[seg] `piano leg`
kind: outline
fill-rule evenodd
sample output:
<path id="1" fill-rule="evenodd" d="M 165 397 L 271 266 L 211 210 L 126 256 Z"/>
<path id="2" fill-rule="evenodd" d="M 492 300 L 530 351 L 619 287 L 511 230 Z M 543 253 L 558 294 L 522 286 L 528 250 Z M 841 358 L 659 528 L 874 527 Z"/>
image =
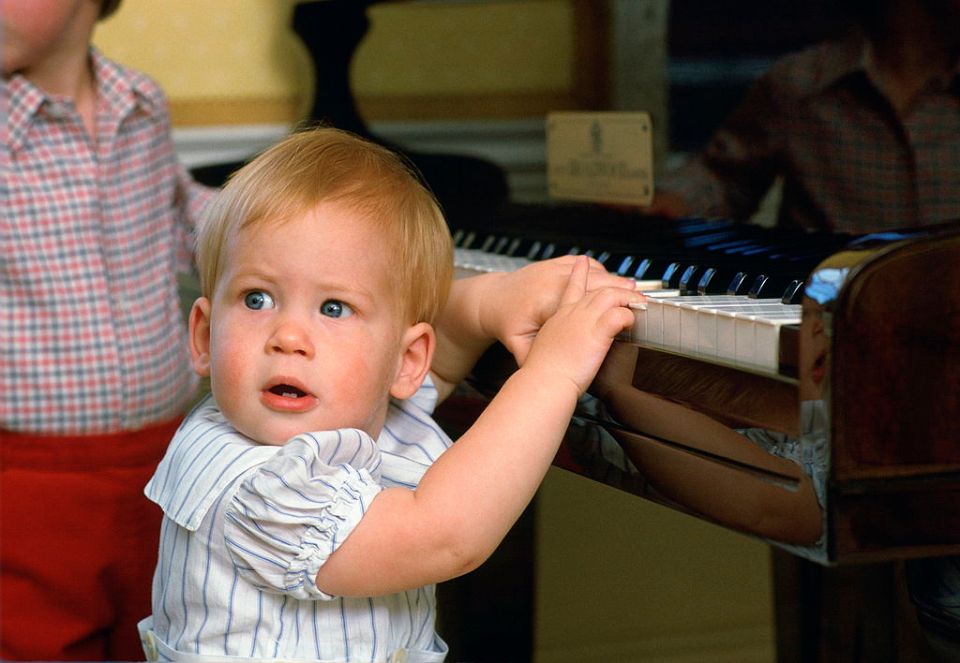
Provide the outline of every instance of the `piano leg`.
<path id="1" fill-rule="evenodd" d="M 902 561 L 849 566 L 827 567 L 799 558 L 777 548 L 772 548 L 772 561 L 776 617 L 777 663 L 938 663 L 922 639 L 913 608 L 906 591 Z"/>

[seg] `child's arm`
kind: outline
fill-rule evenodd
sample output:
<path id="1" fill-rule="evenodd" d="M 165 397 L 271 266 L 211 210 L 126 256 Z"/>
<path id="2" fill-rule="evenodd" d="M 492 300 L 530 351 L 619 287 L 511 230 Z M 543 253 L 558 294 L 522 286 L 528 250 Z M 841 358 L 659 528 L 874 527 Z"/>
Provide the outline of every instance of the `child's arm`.
<path id="1" fill-rule="evenodd" d="M 576 260 L 575 256 L 564 257 L 533 263 L 514 272 L 485 274 L 454 281 L 448 303 L 436 323 L 437 349 L 430 369 L 442 401 L 469 372 L 482 354 L 496 341 L 500 341 L 512 353 L 518 364 L 522 364 L 537 332 L 547 319 L 556 311 Z M 590 259 L 587 291 L 608 287 L 634 288 L 634 281 L 607 272 L 599 262 Z"/>
<path id="2" fill-rule="evenodd" d="M 608 288 L 587 292 L 588 261 L 579 259 L 554 315 L 540 329 L 521 366 L 507 381 L 473 426 L 427 471 L 416 490 L 390 488 L 378 494 L 356 528 L 322 566 L 316 578 L 318 587 L 328 594 L 355 596 L 389 593 L 437 582 L 466 573 L 481 564 L 491 553 L 531 499 L 553 459 L 578 400 L 592 380 L 615 336 L 633 323 L 633 314 L 626 306 L 642 297 L 630 288 Z M 509 297 L 499 303 L 509 305 Z"/>

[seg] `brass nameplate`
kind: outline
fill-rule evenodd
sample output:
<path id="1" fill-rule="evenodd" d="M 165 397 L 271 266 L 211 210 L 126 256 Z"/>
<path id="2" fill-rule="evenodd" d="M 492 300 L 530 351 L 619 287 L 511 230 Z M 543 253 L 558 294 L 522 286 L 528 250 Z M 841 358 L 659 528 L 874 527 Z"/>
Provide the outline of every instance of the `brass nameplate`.
<path id="1" fill-rule="evenodd" d="M 640 205 L 650 205 L 654 190 L 653 174 L 652 131 L 650 116 L 647 112 L 556 112 L 548 114 L 546 123 L 548 186 L 549 195 L 555 198 L 591 202 Z"/>

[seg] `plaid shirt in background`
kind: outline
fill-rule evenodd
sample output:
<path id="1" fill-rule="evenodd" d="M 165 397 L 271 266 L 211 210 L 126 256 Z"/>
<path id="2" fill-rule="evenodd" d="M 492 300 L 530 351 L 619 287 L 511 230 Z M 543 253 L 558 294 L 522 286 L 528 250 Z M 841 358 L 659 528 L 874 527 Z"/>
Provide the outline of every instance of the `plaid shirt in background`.
<path id="1" fill-rule="evenodd" d="M 178 305 L 176 273 L 191 270 L 192 224 L 213 191 L 192 182 L 175 157 L 165 97 L 157 85 L 145 76 L 119 66 L 92 49 L 98 96 L 96 145 L 92 143 L 71 101 L 48 96 L 19 75 L 3 81 L 0 91 L 3 142 L 0 161 L 0 429 L 31 433 L 79 435 L 126 431 L 179 416 L 194 394 L 196 380 L 190 364 L 184 323 Z"/>
<path id="2" fill-rule="evenodd" d="M 742 220 L 749 218 L 776 177 L 783 176 L 783 193 L 778 222 L 781 226 L 859 233 L 932 224 L 960 219 L 960 66 L 945 80 L 932 83 L 900 117 L 874 82 L 870 45 L 859 30 L 840 40 L 821 44 L 778 61 L 755 85 L 741 104 L 714 135 L 703 153 L 658 183 L 658 189 L 677 192 L 690 204 L 693 214 Z"/>

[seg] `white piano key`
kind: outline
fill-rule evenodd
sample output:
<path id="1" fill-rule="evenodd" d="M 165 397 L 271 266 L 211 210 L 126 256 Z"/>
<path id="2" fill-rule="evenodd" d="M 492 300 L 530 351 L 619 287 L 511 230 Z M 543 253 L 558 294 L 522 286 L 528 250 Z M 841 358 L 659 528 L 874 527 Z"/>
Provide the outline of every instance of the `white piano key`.
<path id="1" fill-rule="evenodd" d="M 662 306 L 662 346 L 666 349 L 680 351 L 680 305 L 683 297 L 677 297 L 675 298 L 665 298 L 661 300 Z"/>
<path id="2" fill-rule="evenodd" d="M 647 308 L 644 304 L 642 309 L 640 304 L 629 304 L 634 314 L 634 322 L 629 334 L 628 340 L 637 343 L 646 343 L 646 330 Z"/>
<path id="3" fill-rule="evenodd" d="M 794 307 L 798 310 L 789 310 L 785 305 L 778 307 L 763 307 L 759 310 L 744 310 L 734 312 L 735 338 L 735 360 L 738 365 L 763 369 L 775 372 L 778 368 L 779 348 L 779 332 L 782 324 L 800 323 L 799 307 Z"/>
<path id="4" fill-rule="evenodd" d="M 647 309 L 645 317 L 646 326 L 644 336 L 645 343 L 658 347 L 662 347 L 663 329 L 663 299 L 655 297 L 648 297 L 647 302 Z"/>
<path id="5" fill-rule="evenodd" d="M 764 310 L 772 312 L 779 310 L 783 305 L 776 301 L 772 300 L 765 304 L 755 303 L 762 300 L 755 300 L 744 297 L 738 297 L 739 301 L 719 303 L 712 308 L 704 308 L 701 312 L 703 316 L 711 317 L 716 324 L 716 357 L 720 360 L 734 364 L 752 362 L 752 346 L 747 345 L 747 334 L 745 330 L 740 330 L 740 342 L 742 347 L 738 348 L 737 324 L 739 316 L 752 313 L 756 314 Z M 742 360 L 737 359 L 742 356 Z"/>
<path id="6" fill-rule="evenodd" d="M 699 310 L 696 317 L 697 333 L 697 350 L 699 354 L 711 359 L 718 357 L 717 314 L 715 313 L 708 315 Z"/>
<path id="7" fill-rule="evenodd" d="M 454 254 L 454 264 L 461 269 L 482 272 L 511 272 L 531 263 L 529 259 L 489 253 L 475 249 L 466 249 L 456 248 Z"/>
<path id="8" fill-rule="evenodd" d="M 773 316 L 758 316 L 755 327 L 756 357 L 758 367 L 775 372 L 779 370 L 779 360 L 780 348 L 779 343 L 781 330 L 784 325 L 793 324 L 800 324 L 800 314 L 786 312 Z"/>
<path id="9" fill-rule="evenodd" d="M 640 280 L 634 279 L 637 284 L 637 289 L 641 291 L 662 291 L 662 280 Z"/>
<path id="10" fill-rule="evenodd" d="M 643 291 L 647 301 L 647 309 L 644 316 L 645 329 L 643 331 L 643 342 L 654 347 L 663 347 L 663 302 L 672 298 L 679 296 L 679 291 L 675 289 Z"/>
<path id="11" fill-rule="evenodd" d="M 718 336 L 718 311 L 723 308 L 734 304 L 739 305 L 749 301 L 746 296 L 729 295 L 700 296 L 700 302 L 691 304 L 690 307 L 696 315 L 688 315 L 687 319 L 696 326 L 697 348 L 697 354 L 710 359 L 720 357 L 731 361 L 731 357 L 724 357 L 721 351 Z"/>
<path id="12" fill-rule="evenodd" d="M 716 334 L 717 358 L 730 363 L 736 363 L 736 344 L 734 322 L 735 324 L 735 312 L 731 309 L 717 309 L 715 318 L 717 329 Z"/>
<path id="13" fill-rule="evenodd" d="M 681 302 L 678 307 L 680 310 L 680 350 L 682 354 L 697 355 L 699 351 L 698 307 L 696 303 L 690 302 Z"/>
<path id="14" fill-rule="evenodd" d="M 703 346 L 701 350 L 701 318 L 705 321 L 712 321 L 712 315 L 703 313 L 716 307 L 733 303 L 741 303 L 748 299 L 744 296 L 726 295 L 710 295 L 706 296 L 685 296 L 678 302 L 680 310 L 680 351 L 685 354 L 700 355 L 711 357 L 716 357 L 715 321 L 712 325 L 708 324 L 706 332 L 709 336 L 703 340 Z"/>

